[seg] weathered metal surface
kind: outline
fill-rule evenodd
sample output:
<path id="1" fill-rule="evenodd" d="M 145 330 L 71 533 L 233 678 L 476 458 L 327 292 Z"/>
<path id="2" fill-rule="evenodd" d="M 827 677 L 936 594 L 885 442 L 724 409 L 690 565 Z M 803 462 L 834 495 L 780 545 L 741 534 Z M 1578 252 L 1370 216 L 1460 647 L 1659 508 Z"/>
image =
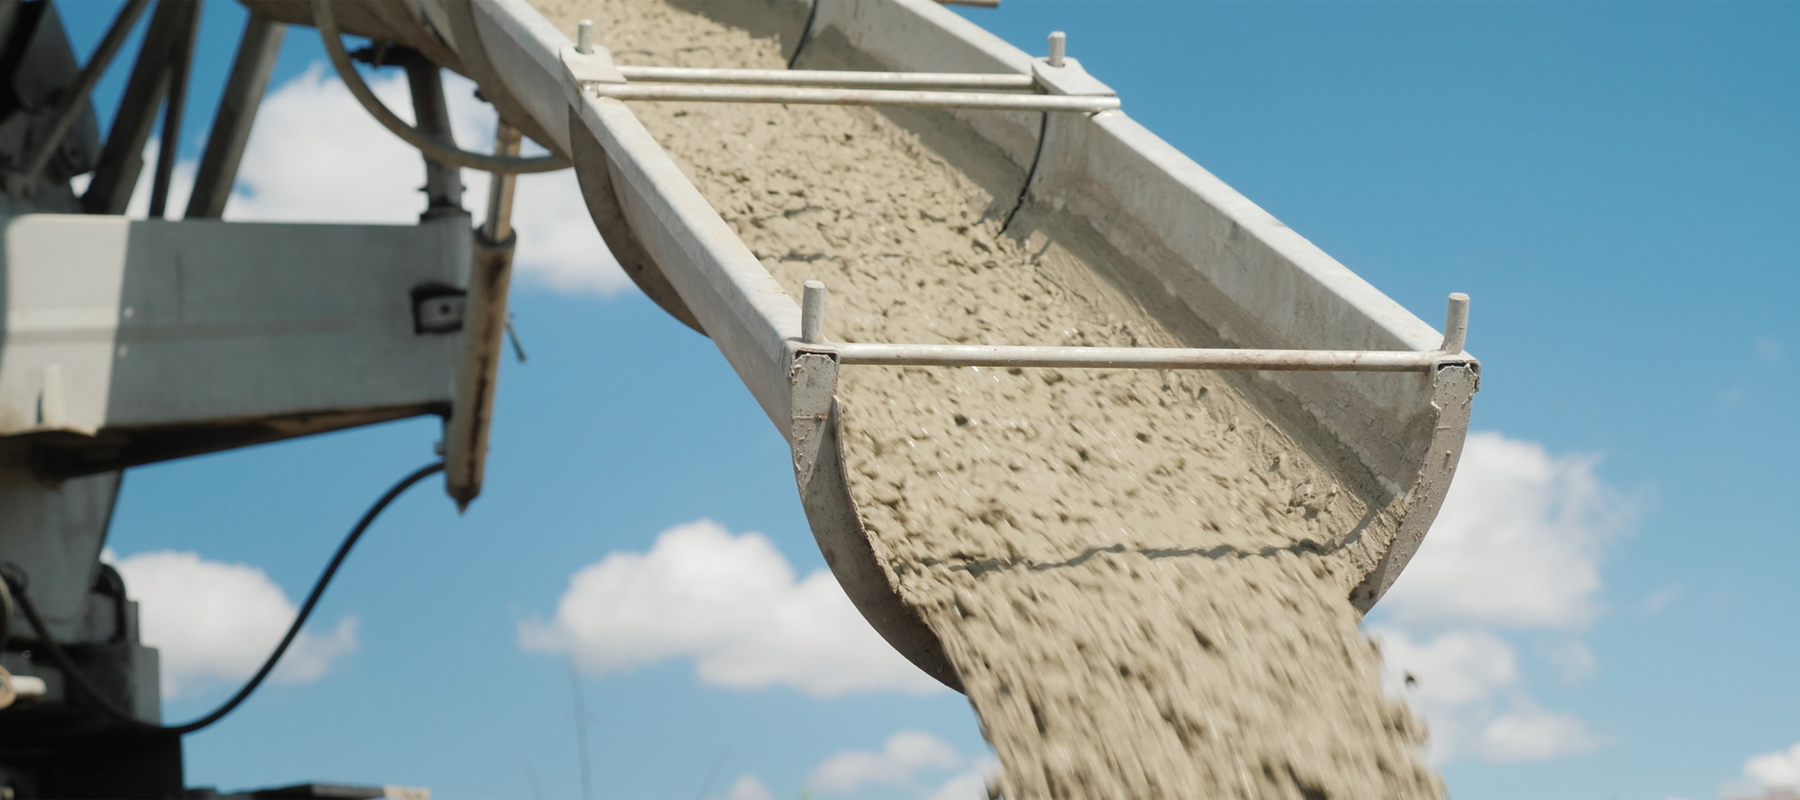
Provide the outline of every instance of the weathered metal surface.
<path id="1" fill-rule="evenodd" d="M 0 436 L 62 433 L 54 445 L 76 449 L 117 447 L 134 437 L 173 428 L 311 416 L 417 414 L 447 406 L 457 337 L 416 333 L 412 292 L 422 286 L 461 286 L 471 260 L 467 217 L 449 217 L 416 226 L 254 224 L 211 221 L 134 221 L 108 216 L 28 215 L 0 220 L 4 233 L 4 317 L 0 329 Z"/>
<path id="2" fill-rule="evenodd" d="M 1336 351 L 1211 348 L 1048 347 L 1018 346 L 842 343 L 828 347 L 845 365 L 938 366 L 1182 369 L 1258 371 L 1401 372 L 1428 372 L 1442 359 L 1438 353 L 1425 352 Z"/>
<path id="3" fill-rule="evenodd" d="M 592 132 L 579 122 L 579 118 L 571 111 L 577 123 L 569 132 L 575 172 L 590 216 L 611 253 L 626 275 L 652 300 L 672 316 L 697 332 L 705 334 L 699 323 L 640 240 L 637 233 L 626 219 L 614 188 L 613 174 L 616 169 Z"/>
<path id="4" fill-rule="evenodd" d="M 208 142 L 200 160 L 184 218 L 193 219 L 221 217 L 230 195 L 255 116 L 270 79 L 286 28 L 284 24 L 253 12 L 248 20 L 214 119 Z"/>
<path id="5" fill-rule="evenodd" d="M 494 401 L 508 316 L 508 301 L 516 237 L 510 223 L 516 177 L 511 175 L 494 175 L 490 187 L 487 219 L 475 241 L 475 256 L 470 273 L 461 335 L 462 349 L 456 368 L 456 386 L 452 412 L 445 429 L 445 468 L 446 490 L 462 509 L 481 492 Z M 521 143 L 519 131 L 503 124 L 496 134 L 495 155 L 517 157 Z"/>
<path id="6" fill-rule="evenodd" d="M 1117 98 L 940 91 L 914 91 L 849 88 L 784 87 L 780 86 L 628 83 L 595 83 L 590 88 L 600 95 L 625 100 L 656 101 L 687 101 L 833 105 L 1060 112 L 1092 112 L 1119 108 Z"/>
<path id="7" fill-rule="evenodd" d="M 23 442 L 0 442 L 0 564 L 12 563 L 29 575 L 31 596 L 49 627 L 61 640 L 82 640 L 90 586 L 94 585 L 98 562 L 123 473 L 113 471 L 46 484 L 31 466 L 31 454 Z M 11 629 L 15 637 L 28 638 L 28 631 L 22 616 L 15 615 Z"/>
<path id="8" fill-rule="evenodd" d="M 886 72 L 835 70 L 798 70 L 705 68 L 625 65 L 616 68 L 624 80 L 667 83 L 693 83 L 836 87 L 865 87 L 925 89 L 1007 90 L 1033 90 L 1037 85 L 1032 76 L 1002 73 Z"/>
<path id="9" fill-rule="evenodd" d="M 706 201 L 620 100 L 584 97 L 579 119 L 616 166 L 613 185 L 622 213 L 665 276 L 768 415 L 785 434 L 788 429 L 790 348 L 800 335 L 800 308 Z"/>
<path id="10" fill-rule="evenodd" d="M 172 77 L 169 63 L 171 55 L 198 22 L 198 4 L 162 1 L 153 12 L 136 61 L 110 128 L 96 168 L 82 199 L 82 206 L 88 213 L 122 215 L 139 180 L 144 162 L 143 153 L 160 108 L 171 87 Z"/>
<path id="11" fill-rule="evenodd" d="M 838 364 L 828 355 L 802 352 L 795 357 L 790 373 L 793 402 L 789 432 L 796 481 L 812 534 L 829 568 L 859 612 L 885 640 L 920 669 L 951 688 L 960 690 L 960 682 L 937 637 L 913 610 L 902 602 L 873 550 L 849 490 L 841 443 L 842 432 L 840 409 L 835 396 Z"/>
<path id="12" fill-rule="evenodd" d="M 1389 590 L 1418 549 L 1441 508 L 1455 474 L 1467 433 L 1473 396 L 1479 387 L 1479 366 L 1471 363 L 1444 365 L 1433 377 L 1433 406 L 1437 414 L 1424 460 L 1402 504 L 1401 523 L 1394 541 L 1379 563 L 1350 594 L 1351 602 L 1365 614 Z"/>

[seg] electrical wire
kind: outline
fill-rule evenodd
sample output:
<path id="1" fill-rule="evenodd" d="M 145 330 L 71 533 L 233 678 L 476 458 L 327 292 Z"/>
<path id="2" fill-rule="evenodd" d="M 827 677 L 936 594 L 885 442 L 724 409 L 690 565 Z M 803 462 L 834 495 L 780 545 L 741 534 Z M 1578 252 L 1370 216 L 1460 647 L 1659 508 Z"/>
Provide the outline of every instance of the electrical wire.
<path id="1" fill-rule="evenodd" d="M 236 709 L 262 683 L 297 636 L 327 587 L 354 545 L 384 509 L 409 488 L 423 479 L 444 469 L 444 463 L 437 462 L 414 471 L 397 482 L 368 509 L 346 537 L 318 579 L 283 638 L 252 678 L 227 701 L 206 715 L 179 725 L 165 726 L 141 720 L 133 713 L 116 705 L 95 687 L 91 681 L 76 665 L 61 645 L 55 642 L 28 596 L 26 577 L 12 564 L 7 564 L 3 576 L 14 601 L 37 635 L 38 641 L 74 687 L 105 714 L 133 728 L 178 735 L 194 732 L 215 723 Z"/>

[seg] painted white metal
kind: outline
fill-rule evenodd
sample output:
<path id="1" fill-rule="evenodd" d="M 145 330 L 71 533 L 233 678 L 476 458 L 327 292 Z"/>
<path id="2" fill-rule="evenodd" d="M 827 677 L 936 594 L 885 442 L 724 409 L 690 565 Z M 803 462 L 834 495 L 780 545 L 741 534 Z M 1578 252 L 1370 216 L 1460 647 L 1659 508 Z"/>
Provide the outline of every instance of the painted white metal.
<path id="1" fill-rule="evenodd" d="M 1463 293 L 1454 293 L 1449 296 L 1449 302 L 1444 337 L 1439 347 L 1440 352 L 1461 353 L 1465 348 L 1469 316 L 1469 296 Z"/>
<path id="2" fill-rule="evenodd" d="M 895 366 L 1118 368 L 1273 371 L 1422 372 L 1439 369 L 1462 350 L 1466 335 L 1469 300 L 1466 294 L 1455 293 L 1449 297 L 1445 338 L 1437 351 L 1341 351 L 1222 348 L 1183 348 L 901 344 L 895 343 L 827 343 L 824 331 L 825 284 L 813 279 L 803 285 L 801 341 L 809 346 L 806 351 L 833 354 L 841 364 Z"/>
<path id="3" fill-rule="evenodd" d="M 600 96 L 626 100 L 683 101 L 849 105 L 922 108 L 967 109 L 1055 112 L 1095 112 L 1119 108 L 1120 102 L 1116 97 L 1082 97 L 1050 95 L 796 87 L 633 83 L 617 84 L 595 83 L 588 88 Z"/>
<path id="4" fill-rule="evenodd" d="M 1442 354 L 1427 352 L 1406 352 L 1238 349 L 1234 348 L 1145 348 L 841 343 L 819 350 L 836 354 L 841 364 L 896 366 L 1112 368 L 1283 371 L 1406 372 L 1428 372 L 1443 360 Z"/>
<path id="5" fill-rule="evenodd" d="M 31 596 L 46 624 L 61 641 L 86 641 L 88 601 L 122 474 L 116 471 L 67 479 L 47 485 L 30 467 L 28 449 L 20 442 L 0 439 L 0 563 L 14 563 L 29 576 Z M 22 616 L 15 613 L 11 630 L 18 636 L 29 630 Z"/>
<path id="6" fill-rule="evenodd" d="M 617 69 L 626 80 L 666 83 L 736 84 L 829 87 L 874 87 L 889 88 L 1010 90 L 1029 91 L 1037 86 L 1032 76 L 1005 73 L 987 74 L 918 72 L 870 72 L 847 70 L 792 70 L 707 68 L 621 65 Z"/>
<path id="7" fill-rule="evenodd" d="M 0 437 L 53 430 L 91 437 L 102 430 L 210 423 L 367 408 L 421 407 L 449 403 L 455 337 L 415 334 L 411 291 L 422 285 L 462 286 L 470 259 L 467 217 L 450 217 L 416 226 L 259 224 L 212 221 L 137 221 L 98 215 L 28 215 L 0 220 L 4 233 L 4 319 L 0 334 Z"/>
<path id="8" fill-rule="evenodd" d="M 592 20 L 579 20 L 576 51 L 583 55 L 593 55 L 596 51 L 593 36 L 593 25 Z"/>
<path id="9" fill-rule="evenodd" d="M 815 280 L 804 282 L 802 305 L 802 329 L 801 342 L 814 345 L 826 343 L 826 336 L 824 330 L 824 307 L 826 288 L 823 282 Z"/>
<path id="10" fill-rule="evenodd" d="M 618 200 L 629 223 L 677 292 L 779 429 L 787 433 L 791 411 L 788 372 L 802 331 L 800 308 L 722 219 L 624 104 L 612 98 L 587 98 L 572 123 L 582 126 L 570 135 L 593 137 L 607 155 Z"/>

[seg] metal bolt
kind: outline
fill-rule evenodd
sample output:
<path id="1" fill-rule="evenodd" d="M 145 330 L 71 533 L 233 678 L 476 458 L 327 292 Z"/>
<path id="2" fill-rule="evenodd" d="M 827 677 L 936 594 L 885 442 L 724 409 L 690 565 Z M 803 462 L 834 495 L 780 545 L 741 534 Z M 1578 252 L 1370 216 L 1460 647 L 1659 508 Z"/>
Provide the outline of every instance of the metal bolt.
<path id="1" fill-rule="evenodd" d="M 1461 353 L 1464 349 L 1467 332 L 1469 308 L 1469 296 L 1463 293 L 1453 293 L 1449 295 L 1444 338 L 1439 350 L 1446 353 Z"/>
<path id="2" fill-rule="evenodd" d="M 1066 33 L 1059 31 L 1050 33 L 1048 41 L 1048 51 L 1047 64 L 1052 67 L 1063 67 L 1066 48 Z"/>
<path id="3" fill-rule="evenodd" d="M 593 24 L 591 20 L 583 19 L 578 22 L 576 52 L 586 55 L 595 53 L 593 34 Z"/>
<path id="4" fill-rule="evenodd" d="M 820 344 L 825 342 L 823 312 L 826 288 L 822 281 L 812 280 L 804 283 L 802 303 L 802 342 L 810 344 Z"/>

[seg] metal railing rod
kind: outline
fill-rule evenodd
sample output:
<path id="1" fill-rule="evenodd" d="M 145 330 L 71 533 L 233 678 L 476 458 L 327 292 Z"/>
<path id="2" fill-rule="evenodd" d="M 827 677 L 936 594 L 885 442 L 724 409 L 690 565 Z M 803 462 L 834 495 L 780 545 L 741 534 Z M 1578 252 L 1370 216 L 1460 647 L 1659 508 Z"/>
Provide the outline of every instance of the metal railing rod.
<path id="1" fill-rule="evenodd" d="M 980 367 L 1123 368 L 1163 369 L 1396 372 L 1427 371 L 1451 354 L 1441 352 L 1383 351 L 1267 350 L 1254 349 L 1015 346 L 837 343 L 821 347 L 836 354 L 841 365 Z"/>
<path id="2" fill-rule="evenodd" d="M 63 139 L 83 110 L 90 108 L 89 95 L 148 4 L 148 0 L 129 0 L 120 11 L 73 85 L 67 88 L 59 101 L 50 126 L 35 149 L 24 161 L 25 166 L 22 172 L 25 186 L 32 185 L 60 147 Z"/>
<path id="3" fill-rule="evenodd" d="M 981 93 L 937 91 L 909 91 L 831 88 L 708 85 L 702 84 L 595 83 L 587 84 L 601 96 L 625 100 L 683 101 L 809 104 L 1034 111 L 1095 112 L 1119 108 L 1121 103 L 1117 97 Z"/>
<path id="4" fill-rule="evenodd" d="M 703 68 L 621 65 L 617 69 L 629 81 L 680 83 L 830 87 L 941 88 L 1000 90 L 1032 90 L 1036 86 L 1034 76 L 1017 74 L 890 72 L 865 71 Z"/>

